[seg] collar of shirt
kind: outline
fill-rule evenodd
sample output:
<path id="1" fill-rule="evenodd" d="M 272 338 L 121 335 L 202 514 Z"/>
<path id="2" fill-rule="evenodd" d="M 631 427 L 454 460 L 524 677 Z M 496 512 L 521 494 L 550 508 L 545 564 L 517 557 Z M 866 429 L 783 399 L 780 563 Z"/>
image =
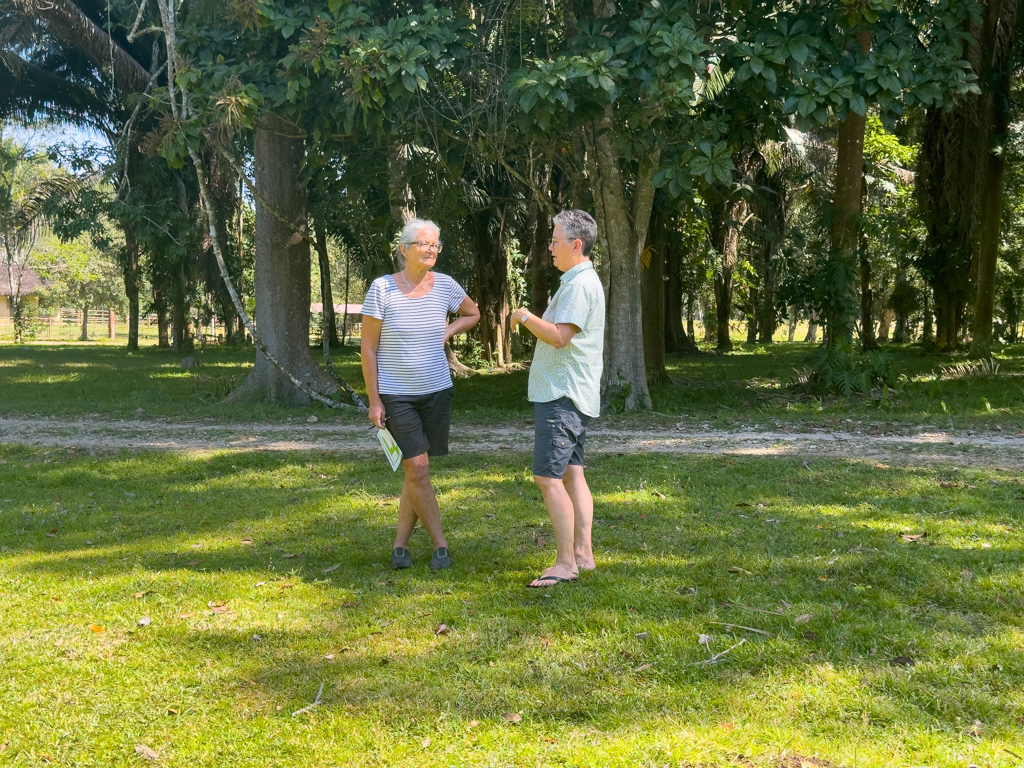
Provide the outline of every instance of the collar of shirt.
<path id="1" fill-rule="evenodd" d="M 574 266 L 561 275 L 560 280 L 563 284 L 569 282 L 580 273 L 588 269 L 594 269 L 593 261 L 589 259 Z"/>

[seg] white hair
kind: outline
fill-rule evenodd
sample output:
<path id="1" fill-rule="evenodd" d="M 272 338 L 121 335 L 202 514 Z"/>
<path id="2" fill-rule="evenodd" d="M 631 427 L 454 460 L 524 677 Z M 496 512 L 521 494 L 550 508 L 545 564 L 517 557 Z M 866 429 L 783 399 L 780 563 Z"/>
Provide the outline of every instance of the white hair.
<path id="1" fill-rule="evenodd" d="M 434 221 L 417 218 L 411 218 L 402 228 L 399 238 L 399 245 L 403 245 L 408 246 L 417 240 L 420 231 L 425 228 L 432 228 L 440 239 L 440 228 Z"/>

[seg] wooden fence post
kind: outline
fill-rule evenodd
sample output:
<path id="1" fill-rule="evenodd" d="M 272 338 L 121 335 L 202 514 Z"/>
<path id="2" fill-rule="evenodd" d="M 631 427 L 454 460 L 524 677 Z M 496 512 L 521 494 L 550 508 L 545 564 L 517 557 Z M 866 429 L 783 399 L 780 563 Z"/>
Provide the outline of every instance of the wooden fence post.
<path id="1" fill-rule="evenodd" d="M 110 340 L 115 340 L 116 336 L 116 318 L 114 309 L 108 309 L 109 337 Z"/>

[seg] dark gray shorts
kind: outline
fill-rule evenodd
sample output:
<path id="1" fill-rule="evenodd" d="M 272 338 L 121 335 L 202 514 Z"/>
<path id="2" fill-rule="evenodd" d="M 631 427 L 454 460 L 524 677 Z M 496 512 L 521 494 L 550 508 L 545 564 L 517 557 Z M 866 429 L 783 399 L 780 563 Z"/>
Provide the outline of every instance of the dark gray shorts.
<path id="1" fill-rule="evenodd" d="M 584 448 L 586 428 L 590 421 L 590 417 L 580 412 L 570 398 L 564 397 L 557 400 L 534 404 L 535 430 L 535 440 L 533 460 L 533 474 L 537 476 L 556 478 L 562 478 L 568 465 L 584 466 Z"/>
<path id="2" fill-rule="evenodd" d="M 448 444 L 454 387 L 424 395 L 380 395 L 385 411 L 385 425 L 402 451 L 403 461 L 425 453 L 431 456 L 446 456 L 450 450 Z"/>

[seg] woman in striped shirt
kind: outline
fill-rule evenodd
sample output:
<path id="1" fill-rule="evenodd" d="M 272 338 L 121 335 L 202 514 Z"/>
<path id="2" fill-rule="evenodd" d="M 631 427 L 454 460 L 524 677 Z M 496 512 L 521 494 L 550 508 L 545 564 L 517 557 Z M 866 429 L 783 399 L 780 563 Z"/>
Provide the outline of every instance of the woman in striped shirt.
<path id="1" fill-rule="evenodd" d="M 401 449 L 405 476 L 398 513 L 398 524 L 391 557 L 392 568 L 405 568 L 413 566 L 407 543 L 418 518 L 433 542 L 432 569 L 451 568 L 451 557 L 441 523 L 437 500 L 429 479 L 429 456 L 447 456 L 453 385 L 444 347 L 450 338 L 474 326 L 480 318 L 480 310 L 453 278 L 432 270 L 441 251 L 440 230 L 433 221 L 413 219 L 404 226 L 398 245 L 405 264 L 400 272 L 375 279 L 368 290 L 362 306 L 361 359 L 369 402 L 369 418 L 376 427 L 388 429 Z M 458 313 L 459 318 L 448 325 L 449 313 Z"/>

